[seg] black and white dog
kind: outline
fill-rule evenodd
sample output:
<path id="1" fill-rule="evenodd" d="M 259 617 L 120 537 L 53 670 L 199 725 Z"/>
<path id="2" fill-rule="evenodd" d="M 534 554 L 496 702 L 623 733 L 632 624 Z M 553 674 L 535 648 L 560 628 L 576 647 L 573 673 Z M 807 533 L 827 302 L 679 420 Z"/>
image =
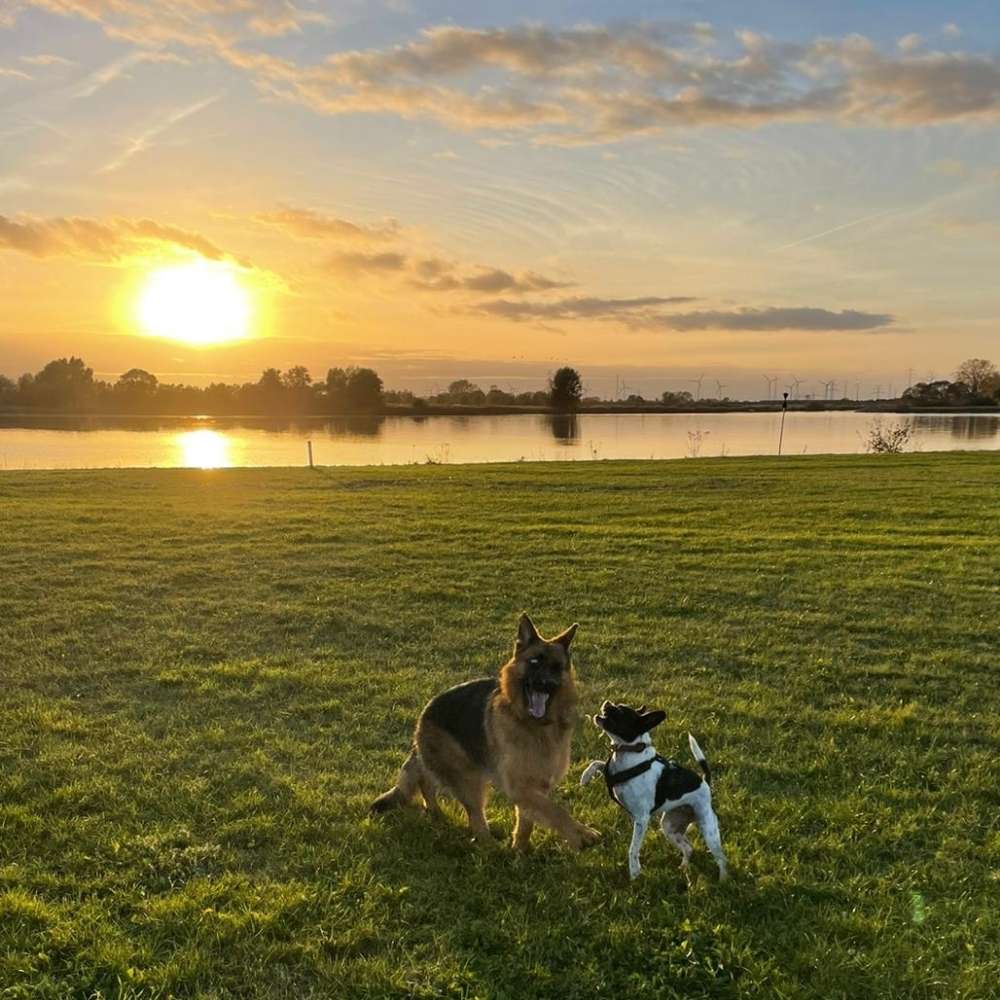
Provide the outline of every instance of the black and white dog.
<path id="1" fill-rule="evenodd" d="M 682 867 L 686 868 L 693 851 L 685 834 L 689 825 L 695 821 L 718 866 L 721 880 L 727 877 L 727 862 L 722 848 L 718 820 L 712 807 L 710 785 L 711 773 L 705 756 L 694 737 L 689 734 L 689 746 L 704 777 L 656 754 L 648 733 L 667 717 L 661 710 L 646 711 L 645 706 L 635 709 L 605 701 L 593 721 L 610 739 L 613 748 L 607 761 L 592 761 L 581 775 L 580 783 L 585 786 L 599 774 L 604 775 L 609 795 L 632 816 L 634 826 L 629 852 L 629 872 L 633 879 L 640 874 L 640 848 L 652 817 L 658 815 L 663 834 L 683 855 Z"/>

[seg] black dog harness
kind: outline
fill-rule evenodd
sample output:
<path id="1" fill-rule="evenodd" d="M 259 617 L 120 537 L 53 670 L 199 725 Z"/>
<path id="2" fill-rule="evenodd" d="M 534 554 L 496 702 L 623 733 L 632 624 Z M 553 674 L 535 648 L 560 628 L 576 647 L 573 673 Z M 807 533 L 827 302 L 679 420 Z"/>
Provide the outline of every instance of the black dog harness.
<path id="1" fill-rule="evenodd" d="M 632 767 L 612 774 L 610 767 L 616 751 L 623 750 L 637 752 L 647 748 L 646 743 L 624 747 L 620 746 L 613 750 L 604 766 L 604 775 L 608 793 L 612 800 L 624 808 L 624 804 L 616 796 L 614 790 L 616 786 L 624 784 L 648 771 L 656 761 L 664 765 L 656 786 L 654 804 L 650 810 L 651 814 L 657 811 L 666 801 L 678 799 L 686 793 L 694 791 L 700 786 L 702 779 L 692 771 L 679 765 L 675 760 L 665 758 L 657 754 L 652 758 Z"/>

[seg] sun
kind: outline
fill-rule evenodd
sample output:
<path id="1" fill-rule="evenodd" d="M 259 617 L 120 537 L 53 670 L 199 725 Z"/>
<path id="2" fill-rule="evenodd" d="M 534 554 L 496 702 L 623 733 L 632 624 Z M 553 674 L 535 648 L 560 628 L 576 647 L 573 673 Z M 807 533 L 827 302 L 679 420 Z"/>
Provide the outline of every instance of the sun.
<path id="1" fill-rule="evenodd" d="M 187 263 L 162 267 L 150 272 L 142 286 L 137 303 L 137 320 L 148 334 L 198 346 L 209 346 L 244 339 L 248 336 L 251 316 L 250 294 L 241 283 L 238 270 L 226 262 L 201 259 Z"/>

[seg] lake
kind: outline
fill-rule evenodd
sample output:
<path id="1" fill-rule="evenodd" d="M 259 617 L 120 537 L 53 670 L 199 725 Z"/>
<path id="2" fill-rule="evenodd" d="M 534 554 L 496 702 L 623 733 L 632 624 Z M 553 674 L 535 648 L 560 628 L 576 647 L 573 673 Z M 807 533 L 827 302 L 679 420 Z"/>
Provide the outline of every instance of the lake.
<path id="1" fill-rule="evenodd" d="M 391 417 L 274 421 L 220 418 L 68 418 L 0 417 L 0 470 L 39 469 L 157 467 L 245 467 L 305 465 L 307 461 L 307 441 L 311 441 L 316 465 L 346 465 L 618 459 L 652 459 L 769 454 L 777 452 L 780 413 L 680 413 L 676 414 L 619 414 Z M 885 425 L 904 422 L 913 429 L 907 451 L 974 450 L 1000 449 L 1000 415 L 950 413 L 882 416 Z M 868 412 L 792 412 L 786 416 L 783 447 L 784 454 L 861 453 L 874 416 Z"/>

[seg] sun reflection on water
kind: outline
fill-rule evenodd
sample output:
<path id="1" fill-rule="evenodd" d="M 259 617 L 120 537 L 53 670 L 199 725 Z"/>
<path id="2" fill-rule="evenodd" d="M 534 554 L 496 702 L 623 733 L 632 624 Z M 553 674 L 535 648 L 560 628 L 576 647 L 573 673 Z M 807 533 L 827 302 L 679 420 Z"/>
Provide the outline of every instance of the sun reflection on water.
<path id="1" fill-rule="evenodd" d="M 180 452 L 180 463 L 182 467 L 207 469 L 231 467 L 233 463 L 230 454 L 230 441 L 225 435 L 215 430 L 201 429 L 176 434 L 175 442 Z"/>

